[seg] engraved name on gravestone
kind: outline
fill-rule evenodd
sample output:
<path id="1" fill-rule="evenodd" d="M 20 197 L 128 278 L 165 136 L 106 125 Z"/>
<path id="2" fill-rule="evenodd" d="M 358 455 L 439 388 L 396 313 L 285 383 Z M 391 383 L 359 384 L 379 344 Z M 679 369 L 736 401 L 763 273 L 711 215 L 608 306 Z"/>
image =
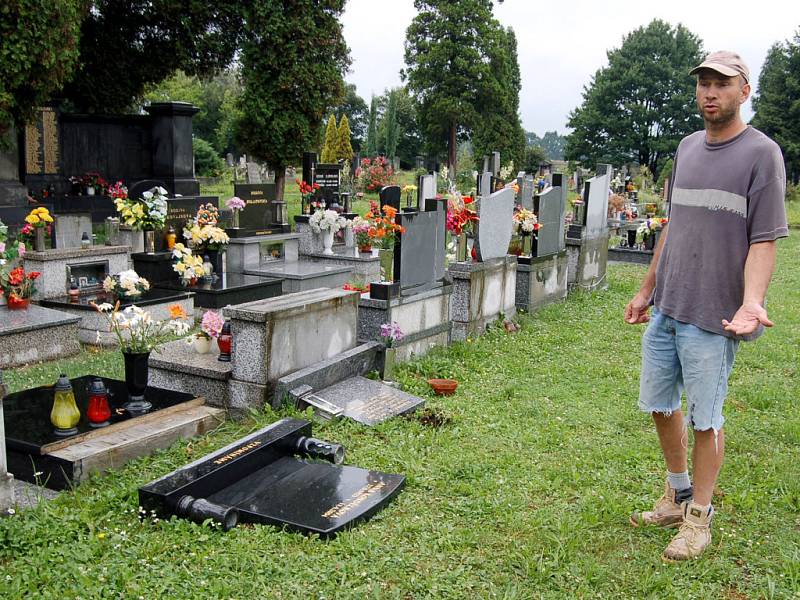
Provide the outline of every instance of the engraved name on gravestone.
<path id="1" fill-rule="evenodd" d="M 584 237 L 589 239 L 601 237 L 607 233 L 607 219 L 608 193 L 610 181 L 610 175 L 606 172 L 605 174 L 596 176 L 588 180 L 585 187 L 588 188 L 586 212 L 586 221 L 584 231 Z M 598 165 L 598 174 L 600 171 L 600 167 L 606 165 Z"/>
<path id="2" fill-rule="evenodd" d="M 173 227 L 177 235 L 177 241 L 183 243 L 186 241 L 182 235 L 182 231 L 187 222 L 192 220 L 196 216 L 197 208 L 197 200 L 193 197 L 180 197 L 176 198 L 167 198 L 167 214 L 165 224 L 165 228 Z"/>
<path id="3" fill-rule="evenodd" d="M 24 154 L 26 175 L 59 174 L 59 135 L 57 113 L 52 107 L 44 107 L 39 110 L 35 120 L 25 127 L 25 137 Z"/>
<path id="4" fill-rule="evenodd" d="M 413 411 L 424 404 L 424 400 L 420 398 L 386 385 L 380 382 L 357 376 L 347 379 L 323 390 L 314 394 L 330 403 L 343 409 L 343 415 L 366 425 L 374 425 L 392 417 Z"/>
<path id="5" fill-rule="evenodd" d="M 319 194 L 325 201 L 327 207 L 338 197 L 340 181 L 340 165 L 334 164 L 319 163 L 315 165 L 314 176 L 314 182 L 320 185 Z"/>
<path id="6" fill-rule="evenodd" d="M 435 201 L 435 209 L 398 214 L 398 223 L 405 228 L 405 232 L 399 236 L 399 256 L 395 254 L 395 280 L 400 280 L 401 294 L 406 295 L 416 293 L 439 286 L 445 274 L 445 232 L 446 214 L 444 201 L 428 200 L 429 204 Z"/>
<path id="7" fill-rule="evenodd" d="M 536 256 L 547 256 L 556 254 L 563 249 L 564 241 L 565 189 L 562 183 L 563 176 L 556 173 L 553 177 L 553 187 L 548 188 L 545 193 L 534 196 L 534 209 L 541 227 L 537 235 L 537 249 Z"/>
<path id="8" fill-rule="evenodd" d="M 401 194 L 401 188 L 396 185 L 389 185 L 391 186 L 386 186 L 381 189 L 379 195 L 381 208 L 385 205 L 391 206 L 398 211 L 400 210 Z"/>
<path id="9" fill-rule="evenodd" d="M 277 225 L 277 216 L 274 203 L 276 197 L 277 189 L 275 184 L 234 184 L 234 195 L 245 201 L 246 205 L 239 215 L 239 224 L 240 228 L 248 230 L 254 235 L 265 235 L 271 233 L 271 225 Z"/>
<path id="10" fill-rule="evenodd" d="M 482 261 L 506 256 L 511 239 L 513 227 L 514 197 L 514 189 L 506 188 L 489 195 L 481 197 L 478 203 L 477 210 L 478 218 L 476 240 L 475 244 L 478 260 Z"/>

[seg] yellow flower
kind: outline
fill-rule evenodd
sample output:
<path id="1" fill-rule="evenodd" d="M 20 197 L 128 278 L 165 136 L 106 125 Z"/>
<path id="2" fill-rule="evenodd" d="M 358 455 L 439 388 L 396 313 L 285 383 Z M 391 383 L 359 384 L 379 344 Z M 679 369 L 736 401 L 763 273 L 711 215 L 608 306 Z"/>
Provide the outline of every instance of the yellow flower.
<path id="1" fill-rule="evenodd" d="M 187 265 L 182 262 L 179 262 L 174 265 L 175 272 L 176 270 L 178 273 L 182 273 L 186 270 L 187 266 Z"/>
<path id="2" fill-rule="evenodd" d="M 40 220 L 38 216 L 32 213 L 26 217 L 25 220 L 28 223 L 32 225 L 36 225 L 40 223 Z"/>

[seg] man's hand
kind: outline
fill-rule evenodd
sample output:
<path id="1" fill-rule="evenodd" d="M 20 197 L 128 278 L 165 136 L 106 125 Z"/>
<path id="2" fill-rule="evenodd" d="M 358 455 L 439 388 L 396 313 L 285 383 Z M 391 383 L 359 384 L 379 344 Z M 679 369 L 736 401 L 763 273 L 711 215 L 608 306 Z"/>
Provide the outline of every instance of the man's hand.
<path id="1" fill-rule="evenodd" d="M 639 292 L 634 297 L 627 305 L 624 312 L 624 319 L 627 324 L 640 324 L 648 322 L 650 319 L 648 312 L 649 312 L 649 299 Z"/>
<path id="2" fill-rule="evenodd" d="M 733 333 L 736 335 L 746 335 L 755 332 L 760 323 L 766 327 L 771 327 L 775 324 L 768 318 L 766 310 L 760 304 L 754 303 L 748 303 L 742 305 L 737 311 L 732 320 L 733 321 L 721 320 L 725 330 Z"/>

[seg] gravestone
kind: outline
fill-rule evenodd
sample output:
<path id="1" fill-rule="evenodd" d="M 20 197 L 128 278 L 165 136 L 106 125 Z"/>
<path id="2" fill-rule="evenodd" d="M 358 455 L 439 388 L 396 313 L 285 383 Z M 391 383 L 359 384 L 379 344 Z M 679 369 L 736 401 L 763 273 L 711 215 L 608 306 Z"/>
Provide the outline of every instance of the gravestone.
<path id="1" fill-rule="evenodd" d="M 477 190 L 480 197 L 488 197 L 492 193 L 493 181 L 493 177 L 491 172 L 487 171 L 482 174 L 478 176 Z"/>
<path id="2" fill-rule="evenodd" d="M 313 438 L 310 421 L 286 418 L 262 429 L 140 488 L 139 503 L 145 511 L 167 518 L 173 514 L 199 522 L 210 518 L 221 523 L 226 531 L 238 522 L 273 525 L 304 533 L 329 537 L 357 523 L 368 519 L 388 504 L 404 486 L 405 476 L 372 471 L 342 464 L 345 452 L 341 446 Z"/>
<path id="3" fill-rule="evenodd" d="M 446 210 L 444 201 L 428 200 L 426 209 L 415 212 L 399 213 L 397 221 L 406 231 L 397 237 L 394 260 L 395 281 L 399 281 L 401 293 L 405 296 L 440 286 L 445 274 L 445 257 L 446 253 L 445 240 Z"/>
<path id="4" fill-rule="evenodd" d="M 176 198 L 167 198 L 167 214 L 165 222 L 165 230 L 172 226 L 176 233 L 177 241 L 185 244 L 186 240 L 183 238 L 182 231 L 187 223 L 195 218 L 198 204 L 195 197 L 178 197 Z"/>
<path id="5" fill-rule="evenodd" d="M 586 218 L 584 232 L 584 237 L 590 239 L 600 237 L 607 234 L 607 225 L 608 193 L 610 181 L 610 165 L 598 165 L 597 170 L 597 175 L 586 182 L 585 189 L 589 189 L 585 199 L 586 203 Z"/>
<path id="6" fill-rule="evenodd" d="M 92 221 L 90 213 L 75 213 L 73 214 L 56 214 L 54 217 L 54 225 L 55 247 L 60 248 L 78 248 L 82 247 L 81 242 L 84 232 L 88 234 L 90 241 L 92 237 Z"/>
<path id="7" fill-rule="evenodd" d="M 565 248 L 564 222 L 566 207 L 566 188 L 563 174 L 553 174 L 553 186 L 549 188 L 542 194 L 536 195 L 534 199 L 534 211 L 537 215 L 538 221 L 542 226 L 537 235 L 535 256 L 541 257 L 556 254 Z"/>
<path id="8" fill-rule="evenodd" d="M 494 151 L 491 156 L 490 165 L 489 170 L 494 177 L 498 177 L 500 172 L 501 167 L 500 152 Z"/>
<path id="9" fill-rule="evenodd" d="M 6 394 L 6 387 L 4 383 L 2 370 L 0 370 L 0 515 L 6 514 L 8 509 L 12 508 L 15 502 L 13 475 L 8 472 L 6 455 L 5 436 L 3 401 Z"/>
<path id="10" fill-rule="evenodd" d="M 533 176 L 524 176 L 520 188 L 519 202 L 526 210 L 534 210 L 533 198 L 535 190 L 535 184 Z"/>
<path id="11" fill-rule="evenodd" d="M 260 166 L 258 163 L 251 162 L 247 162 L 247 172 L 246 170 L 247 183 L 257 185 L 262 183 L 262 180 Z"/>
<path id="12" fill-rule="evenodd" d="M 366 425 L 371 426 L 396 416 L 409 413 L 424 405 L 424 400 L 378 381 L 372 380 L 359 376 L 355 376 L 342 381 L 313 394 L 313 397 L 320 398 L 325 402 L 339 410 L 341 415 Z"/>
<path id="13" fill-rule="evenodd" d="M 314 175 L 317 159 L 317 154 L 313 152 L 304 152 L 302 159 L 302 181 L 309 183 L 313 183 L 314 179 Z"/>
<path id="14" fill-rule="evenodd" d="M 289 228 L 287 224 L 282 223 L 284 203 L 276 202 L 277 186 L 273 183 L 265 183 L 261 184 L 234 184 L 234 195 L 245 201 L 246 205 L 239 215 L 240 236 L 261 235 L 280 233 Z"/>
<path id="15" fill-rule="evenodd" d="M 475 244 L 478 260 L 483 261 L 506 256 L 508 251 L 513 229 L 514 193 L 513 189 L 506 188 L 486 196 L 482 196 L 477 204 L 478 217 L 476 239 Z"/>
<path id="16" fill-rule="evenodd" d="M 393 206 L 398 212 L 400 211 L 401 197 L 401 188 L 396 185 L 389 185 L 391 186 L 386 186 L 381 189 L 379 195 L 381 208 L 385 205 Z"/>
<path id="17" fill-rule="evenodd" d="M 318 195 L 325 200 L 326 207 L 330 207 L 333 202 L 338 199 L 340 188 L 340 174 L 341 168 L 339 164 L 333 163 L 329 164 L 323 163 L 317 163 L 314 170 L 314 182 L 319 185 Z"/>
<path id="18" fill-rule="evenodd" d="M 427 201 L 436 197 L 437 193 L 437 174 L 434 172 L 420 177 L 418 181 L 418 197 L 417 208 L 423 211 Z"/>

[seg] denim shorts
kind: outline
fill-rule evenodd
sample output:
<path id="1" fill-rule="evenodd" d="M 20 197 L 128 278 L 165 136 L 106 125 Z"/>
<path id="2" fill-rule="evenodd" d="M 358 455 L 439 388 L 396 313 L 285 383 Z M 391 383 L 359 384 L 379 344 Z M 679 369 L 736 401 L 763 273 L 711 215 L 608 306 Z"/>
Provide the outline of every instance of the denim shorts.
<path id="1" fill-rule="evenodd" d="M 651 413 L 656 412 L 668 415 L 681 408 L 681 394 L 685 391 L 687 402 L 686 421 L 694 430 L 703 431 L 712 429 L 716 432 L 723 428 L 724 419 L 722 409 L 727 392 L 728 378 L 732 369 L 739 341 L 701 329 L 693 325 L 681 322 L 661 313 L 654 307 L 650 322 L 642 338 L 642 365 L 640 383 L 639 408 L 643 411 Z"/>

